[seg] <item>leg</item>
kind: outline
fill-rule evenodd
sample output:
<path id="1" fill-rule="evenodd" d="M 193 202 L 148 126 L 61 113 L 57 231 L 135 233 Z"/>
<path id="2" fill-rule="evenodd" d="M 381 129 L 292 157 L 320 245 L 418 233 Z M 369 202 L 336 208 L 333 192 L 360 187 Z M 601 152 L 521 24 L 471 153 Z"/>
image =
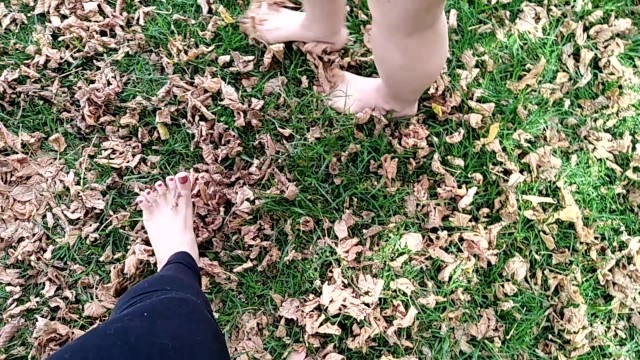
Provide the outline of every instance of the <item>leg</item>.
<path id="1" fill-rule="evenodd" d="M 374 58 L 381 78 L 364 78 L 345 72 L 340 74 L 337 87 L 331 95 L 331 105 L 338 111 L 360 112 L 368 108 L 377 108 L 383 111 L 392 111 L 398 116 L 411 115 L 417 112 L 418 101 L 423 92 L 436 80 L 443 68 L 448 54 L 448 33 L 444 11 L 444 0 L 369 0 L 372 17 L 372 43 Z"/>
<path id="2" fill-rule="evenodd" d="M 304 0 L 303 5 L 304 12 L 291 11 L 275 4 L 270 4 L 271 0 L 254 0 L 251 7 L 241 21 L 241 28 L 251 36 L 269 44 L 294 41 L 311 42 L 318 42 L 331 44 L 333 49 L 338 49 L 343 47 L 347 40 L 348 33 L 345 27 L 346 9 L 346 0 Z"/>
<path id="3" fill-rule="evenodd" d="M 145 279 L 130 289 L 120 298 L 112 312 L 110 319 L 122 316 L 132 310 L 152 300 L 169 296 L 177 295 L 190 297 L 201 305 L 204 310 L 213 318 L 210 305 L 200 286 L 200 272 L 197 264 L 189 253 L 185 252 L 178 252 L 172 256 L 158 273 Z"/>
<path id="4" fill-rule="evenodd" d="M 143 210 L 143 220 L 157 259 L 159 272 L 131 288 L 118 302 L 110 318 L 106 321 L 56 352 L 50 359 L 190 359 L 212 359 L 229 360 L 229 355 L 224 336 L 217 325 L 208 300 L 200 288 L 200 274 L 197 263 L 199 256 L 197 245 L 193 230 L 193 206 L 191 200 L 191 184 L 188 174 L 181 173 L 176 176 L 167 178 L 167 184 L 160 182 L 156 184 L 156 192 L 147 191 L 137 201 Z"/>

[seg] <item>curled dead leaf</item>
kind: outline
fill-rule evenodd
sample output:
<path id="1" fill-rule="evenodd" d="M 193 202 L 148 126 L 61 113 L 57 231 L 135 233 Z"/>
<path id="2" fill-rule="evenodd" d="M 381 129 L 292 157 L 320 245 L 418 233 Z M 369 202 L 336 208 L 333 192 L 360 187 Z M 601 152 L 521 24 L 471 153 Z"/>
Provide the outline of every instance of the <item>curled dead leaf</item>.
<path id="1" fill-rule="evenodd" d="M 314 227 L 315 227 L 313 219 L 311 217 L 305 216 L 300 219 L 300 230 L 307 232 L 313 231 Z"/>
<path id="2" fill-rule="evenodd" d="M 460 128 L 457 132 L 453 134 L 446 137 L 445 139 L 447 143 L 452 144 L 456 144 L 460 142 L 463 138 L 464 134 L 464 129 L 462 128 Z"/>
<path id="3" fill-rule="evenodd" d="M 508 260 L 505 265 L 503 269 L 503 274 L 509 278 L 518 281 L 522 281 L 526 278 L 529 266 L 527 262 L 519 255 L 516 256 Z"/>
<path id="4" fill-rule="evenodd" d="M 471 204 L 478 189 L 477 187 L 473 187 L 469 189 L 465 195 L 458 203 L 458 208 L 461 210 L 468 208 Z"/>
<path id="5" fill-rule="evenodd" d="M 53 135 L 48 139 L 48 143 L 59 153 L 64 151 L 67 146 L 66 142 L 64 138 L 60 133 L 57 133 Z"/>

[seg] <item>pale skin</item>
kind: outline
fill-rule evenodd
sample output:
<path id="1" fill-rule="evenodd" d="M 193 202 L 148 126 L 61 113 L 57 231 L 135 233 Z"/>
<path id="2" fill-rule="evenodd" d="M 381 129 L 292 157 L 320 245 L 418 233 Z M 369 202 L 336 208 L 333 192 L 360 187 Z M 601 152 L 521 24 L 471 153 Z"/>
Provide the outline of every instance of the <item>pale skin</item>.
<path id="1" fill-rule="evenodd" d="M 338 77 L 337 85 L 330 95 L 329 104 L 338 111 L 358 113 L 366 109 L 375 108 L 384 112 L 391 112 L 396 116 L 412 115 L 416 113 L 420 96 L 437 79 L 445 64 L 448 53 L 448 34 L 444 8 L 445 0 L 369 0 L 372 22 L 371 42 L 379 78 L 367 78 L 343 71 Z M 275 43 L 291 41 L 320 42 L 331 44 L 333 49 L 338 49 L 344 46 L 347 40 L 347 34 L 345 26 L 345 0 L 304 0 L 302 13 L 275 6 L 263 7 L 257 14 L 248 14 L 258 19 L 255 25 L 258 38 L 267 43 Z"/>
<path id="2" fill-rule="evenodd" d="M 197 243 L 193 228 L 193 205 L 191 197 L 191 188 L 192 184 L 189 174 L 182 172 L 172 176 L 167 177 L 165 182 L 160 181 L 155 184 L 155 190 L 147 190 L 137 198 L 136 202 L 143 211 L 143 224 L 148 233 L 157 262 L 159 272 L 173 254 L 183 251 L 188 252 L 199 264 L 199 256 Z"/>

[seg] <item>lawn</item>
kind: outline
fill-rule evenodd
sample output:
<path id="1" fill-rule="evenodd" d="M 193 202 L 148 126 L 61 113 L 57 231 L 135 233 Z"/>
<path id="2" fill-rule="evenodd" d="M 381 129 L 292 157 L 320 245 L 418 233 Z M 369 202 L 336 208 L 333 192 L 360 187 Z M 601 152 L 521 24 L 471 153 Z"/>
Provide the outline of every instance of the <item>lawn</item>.
<path id="1" fill-rule="evenodd" d="M 523 1 L 519 0 L 447 1 L 451 53 L 441 78 L 423 97 L 417 117 L 388 119 L 374 112 L 346 116 L 329 109 L 313 88 L 317 77 L 311 62 L 329 59 L 301 52 L 299 45 L 271 46 L 251 43 L 237 23 L 249 0 L 208 1 L 206 14 L 196 0 L 79 1 L 3 0 L 0 9 L 0 359 L 43 358 L 106 319 L 121 293 L 154 271 L 155 263 L 133 199 L 151 184 L 177 171 L 192 171 L 195 179 L 196 231 L 200 245 L 204 287 L 235 359 L 279 359 L 291 354 L 314 359 L 640 359 L 640 221 L 640 8 L 634 0 Z M 377 73 L 364 37 L 371 19 L 365 1 L 349 1 L 350 44 L 335 58 L 343 68 L 371 77 Z"/>

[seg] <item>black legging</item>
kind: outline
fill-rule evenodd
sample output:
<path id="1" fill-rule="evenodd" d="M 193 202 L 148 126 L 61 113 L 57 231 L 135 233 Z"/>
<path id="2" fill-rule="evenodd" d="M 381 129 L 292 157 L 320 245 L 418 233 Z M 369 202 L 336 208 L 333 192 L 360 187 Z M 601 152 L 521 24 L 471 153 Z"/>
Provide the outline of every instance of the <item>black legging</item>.
<path id="1" fill-rule="evenodd" d="M 62 348 L 49 358 L 54 360 L 65 359 L 190 359 L 225 360 L 230 359 L 224 336 L 216 323 L 209 303 L 200 287 L 200 273 L 195 261 L 186 251 L 172 255 L 160 272 L 144 280 L 127 291 L 117 303 L 110 318 L 105 322 Z"/>

